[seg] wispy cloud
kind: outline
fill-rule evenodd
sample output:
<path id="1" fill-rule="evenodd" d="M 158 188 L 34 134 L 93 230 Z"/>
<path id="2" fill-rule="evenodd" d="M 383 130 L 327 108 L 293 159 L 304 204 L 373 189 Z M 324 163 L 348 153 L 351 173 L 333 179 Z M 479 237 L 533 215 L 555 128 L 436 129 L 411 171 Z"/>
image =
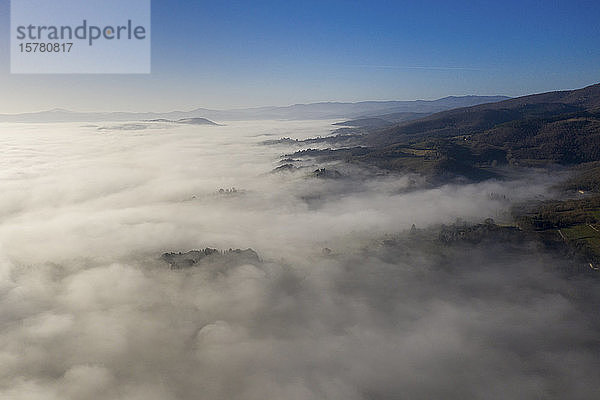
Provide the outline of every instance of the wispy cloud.
<path id="1" fill-rule="evenodd" d="M 351 64 L 346 66 L 361 68 L 384 69 L 397 69 L 420 70 L 435 70 L 458 71 L 482 71 L 486 69 L 476 67 L 458 66 L 421 66 L 399 65 L 393 65 L 371 64 Z"/>

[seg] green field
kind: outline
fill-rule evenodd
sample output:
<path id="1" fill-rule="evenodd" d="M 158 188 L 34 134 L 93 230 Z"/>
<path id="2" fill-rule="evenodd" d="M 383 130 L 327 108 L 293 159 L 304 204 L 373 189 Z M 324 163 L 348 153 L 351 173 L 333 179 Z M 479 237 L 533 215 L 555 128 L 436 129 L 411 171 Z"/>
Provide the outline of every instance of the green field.
<path id="1" fill-rule="evenodd" d="M 555 232 L 558 237 L 577 253 L 592 261 L 600 261 L 600 196 L 581 199 L 547 203 L 524 215 L 517 216 L 516 220 L 521 229 L 541 233 Z"/>

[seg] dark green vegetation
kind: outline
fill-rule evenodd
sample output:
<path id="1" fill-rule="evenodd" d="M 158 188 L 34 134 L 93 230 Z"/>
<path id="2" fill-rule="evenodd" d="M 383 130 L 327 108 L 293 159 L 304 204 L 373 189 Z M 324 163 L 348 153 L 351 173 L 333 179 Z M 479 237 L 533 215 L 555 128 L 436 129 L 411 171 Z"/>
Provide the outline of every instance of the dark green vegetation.
<path id="1" fill-rule="evenodd" d="M 600 161 L 600 85 L 594 85 L 578 90 L 545 93 L 437 113 L 420 119 L 382 128 L 356 128 L 350 148 L 338 152 L 338 158 L 350 162 L 363 163 L 390 170 L 419 172 L 431 176 L 461 175 L 473 179 L 486 179 L 492 175 L 494 167 L 501 165 L 542 166 L 552 164 L 575 165 Z M 593 170 L 584 168 L 579 171 L 588 188 L 598 188 L 597 177 L 599 169 Z M 348 141 L 348 128 L 340 139 L 347 145 Z M 321 151 L 321 156 L 332 157 L 331 152 Z M 331 143 L 334 137 L 322 141 Z"/>
<path id="2" fill-rule="evenodd" d="M 443 226 L 439 234 L 439 240 L 443 243 L 448 244 L 464 242 L 472 244 L 477 244 L 483 242 L 490 242 L 521 243 L 527 239 L 523 232 L 516 227 L 510 226 L 502 226 L 498 225 L 491 219 L 487 219 L 484 223 L 472 225 L 456 223 L 450 226 Z"/>
<path id="3" fill-rule="evenodd" d="M 597 268 L 600 264 L 600 196 L 586 198 L 574 200 L 548 202 L 529 210 L 517 211 L 515 219 L 518 226 L 524 231 L 537 233 L 546 244 L 552 247 L 560 247 L 560 244 L 564 244 L 571 254 L 592 263 L 591 268 Z"/>
<path id="4" fill-rule="evenodd" d="M 239 249 L 230 249 L 225 251 L 221 251 L 211 248 L 206 248 L 202 250 L 194 250 L 183 253 L 164 253 L 160 258 L 169 264 L 172 269 L 182 269 L 209 264 L 221 264 L 233 266 L 243 265 L 247 263 L 260 263 L 260 259 L 258 255 L 254 250 L 250 249 L 243 250 Z"/>
<path id="5" fill-rule="evenodd" d="M 568 262 L 565 272 L 597 274 L 600 264 L 600 203 L 600 197 L 581 201 L 558 202 L 545 204 L 525 214 L 515 215 L 516 225 L 498 225 L 491 218 L 479 224 L 470 224 L 458 221 L 454 224 L 423 230 L 412 228 L 408 236 L 426 248 L 429 253 L 436 254 L 446 251 L 443 247 L 470 252 L 474 248 L 492 248 L 496 246 L 523 251 L 528 248 L 530 252 L 538 251 Z M 596 221 L 591 223 L 580 221 Z M 390 241 L 393 245 L 397 240 Z"/>
<path id="6" fill-rule="evenodd" d="M 574 172 L 574 176 L 569 179 L 561 185 L 563 190 L 570 191 L 578 191 L 600 193 L 600 161 L 595 163 L 584 163 L 573 168 Z"/>
<path id="7" fill-rule="evenodd" d="M 320 168 L 314 171 L 313 171 L 311 175 L 316 178 L 325 179 L 338 179 L 342 177 L 342 174 L 338 171 L 324 168 Z"/>
<path id="8" fill-rule="evenodd" d="M 392 262 L 399 257 L 405 257 L 414 253 L 418 248 L 437 260 L 440 266 L 459 254 L 469 257 L 480 252 L 487 253 L 487 258 L 482 263 L 495 262 L 502 262 L 513 256 L 527 258 L 534 254 L 543 255 L 547 259 L 545 266 L 572 275 L 582 274 L 598 277 L 597 261 L 597 255 L 591 254 L 586 254 L 582 247 L 555 237 L 552 232 L 523 229 L 514 225 L 510 226 L 496 224 L 492 219 L 488 219 L 482 223 L 472 224 L 457 220 L 454 224 L 421 229 L 413 228 L 407 233 L 388 235 L 378 246 L 391 252 L 388 261 Z M 558 262 L 547 262 L 552 259 Z M 370 249 L 378 247 L 371 245 Z"/>

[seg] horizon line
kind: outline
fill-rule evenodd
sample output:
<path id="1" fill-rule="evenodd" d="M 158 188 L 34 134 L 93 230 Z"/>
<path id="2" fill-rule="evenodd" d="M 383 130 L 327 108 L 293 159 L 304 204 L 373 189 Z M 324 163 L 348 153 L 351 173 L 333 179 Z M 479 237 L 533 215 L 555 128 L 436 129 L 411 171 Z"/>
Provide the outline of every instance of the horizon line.
<path id="1" fill-rule="evenodd" d="M 302 103 L 296 103 L 284 105 L 269 105 L 227 108 L 216 108 L 196 107 L 188 109 L 172 109 L 168 111 L 133 111 L 115 110 L 111 111 L 99 110 L 75 110 L 61 107 L 57 107 L 50 109 L 43 109 L 35 111 L 25 111 L 13 113 L 0 112 L 1 116 L 15 116 L 27 114 L 34 114 L 56 112 L 64 112 L 82 114 L 86 113 L 109 114 L 123 113 L 130 114 L 163 114 L 181 112 L 191 112 L 200 110 L 212 112 L 225 112 L 266 109 L 271 108 L 287 108 L 296 106 L 300 106 L 324 104 L 347 104 L 380 103 L 423 102 L 433 102 L 446 99 L 455 98 L 480 97 L 499 97 L 507 99 L 511 99 L 516 97 L 504 95 L 484 95 L 469 94 L 465 95 L 449 95 L 442 97 L 431 99 L 393 100 L 366 100 L 352 101 L 330 100 L 318 101 Z"/>

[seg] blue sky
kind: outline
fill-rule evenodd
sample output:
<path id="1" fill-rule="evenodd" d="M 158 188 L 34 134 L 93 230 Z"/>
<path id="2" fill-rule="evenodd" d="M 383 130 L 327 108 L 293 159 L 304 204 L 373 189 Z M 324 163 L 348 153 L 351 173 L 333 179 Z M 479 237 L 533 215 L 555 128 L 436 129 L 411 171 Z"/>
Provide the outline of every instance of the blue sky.
<path id="1" fill-rule="evenodd" d="M 332 1 L 252 1 L 152 0 L 152 75 L 9 75 L 9 1 L 0 0 L 0 113 L 42 110 L 58 107 L 79 110 L 147 110 L 162 111 L 200 107 L 217 108 L 288 104 L 318 101 L 338 101 L 431 99 L 452 95 L 477 94 L 499 94 L 512 96 L 557 89 L 577 88 L 600 81 L 600 2 L 596 1 Z"/>

